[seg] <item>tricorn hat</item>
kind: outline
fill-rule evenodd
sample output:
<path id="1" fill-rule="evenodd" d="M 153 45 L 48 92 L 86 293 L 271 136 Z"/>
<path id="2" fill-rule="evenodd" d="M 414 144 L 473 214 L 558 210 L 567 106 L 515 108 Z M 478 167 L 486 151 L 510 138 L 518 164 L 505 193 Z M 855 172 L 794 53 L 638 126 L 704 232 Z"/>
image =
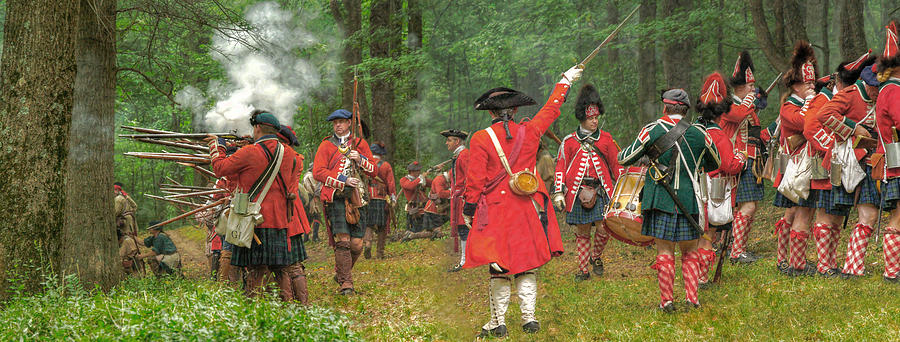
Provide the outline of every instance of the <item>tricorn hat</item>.
<path id="1" fill-rule="evenodd" d="M 756 82 L 752 69 L 753 69 L 753 64 L 750 55 L 747 51 L 742 51 L 739 55 L 736 61 L 733 73 L 730 79 L 730 84 L 733 86 L 738 86 L 750 83 Z"/>
<path id="2" fill-rule="evenodd" d="M 464 140 L 466 139 L 469 133 L 467 132 L 455 129 L 449 129 L 447 130 L 441 131 L 440 134 L 445 137 L 456 137 L 461 139 Z"/>
<path id="3" fill-rule="evenodd" d="M 785 73 L 784 80 L 784 86 L 789 87 L 797 83 L 802 83 L 814 81 L 818 78 L 816 67 L 817 62 L 814 51 L 809 42 L 800 40 L 795 46 L 791 62 L 791 68 Z"/>
<path id="4" fill-rule="evenodd" d="M 604 114 L 605 110 L 599 93 L 595 87 L 590 84 L 585 84 L 579 92 L 575 106 L 575 118 L 582 122 L 588 118 Z"/>
<path id="5" fill-rule="evenodd" d="M 727 101 L 727 89 L 724 78 L 719 72 L 715 72 L 707 76 L 707 77 L 701 89 L 697 104 L 697 111 L 707 117 L 717 117 L 730 109 L 730 101 Z"/>
<path id="6" fill-rule="evenodd" d="M 157 225 L 163 221 L 154 220 L 149 222 L 148 229 L 152 229 L 161 230 L 163 229 L 162 226 L 156 226 Z M 155 225 L 156 227 L 154 227 Z"/>
<path id="7" fill-rule="evenodd" d="M 478 98 L 474 104 L 474 109 L 479 110 L 497 110 L 525 106 L 535 105 L 536 103 L 532 98 L 520 92 L 510 88 L 498 87 L 487 91 Z"/>
<path id="8" fill-rule="evenodd" d="M 836 70 L 837 76 L 843 84 L 848 85 L 855 83 L 860 76 L 863 69 L 875 62 L 875 57 L 871 55 L 871 49 L 869 51 L 853 61 L 847 61 L 840 63 Z"/>

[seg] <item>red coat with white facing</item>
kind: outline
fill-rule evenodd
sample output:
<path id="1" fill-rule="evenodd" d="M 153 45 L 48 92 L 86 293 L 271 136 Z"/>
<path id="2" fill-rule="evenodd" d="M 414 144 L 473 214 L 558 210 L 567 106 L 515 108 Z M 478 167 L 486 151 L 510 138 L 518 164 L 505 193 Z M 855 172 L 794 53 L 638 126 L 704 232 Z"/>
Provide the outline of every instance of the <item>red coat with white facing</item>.
<path id="1" fill-rule="evenodd" d="M 375 157 L 370 161 L 375 164 L 377 169 L 375 173 L 377 177 L 371 177 L 368 185 L 370 197 L 370 199 L 379 199 L 386 200 L 390 197 L 396 194 L 396 188 L 392 166 L 387 162 Z"/>
<path id="2" fill-rule="evenodd" d="M 346 166 L 352 163 L 347 156 L 341 153 L 338 148 L 340 144 L 338 138 L 332 135 L 321 142 L 318 148 L 314 159 L 313 170 L 313 178 L 323 184 L 320 197 L 322 201 L 328 203 L 332 202 L 335 192 L 343 191 L 346 184 L 347 178 L 343 173 Z M 363 138 L 348 138 L 347 146 L 352 147 L 358 139 L 358 144 L 356 148 L 361 157 L 359 165 L 361 171 L 365 174 L 372 177 L 376 175 L 375 164 L 371 163 L 372 155 L 368 144 Z"/>
<path id="3" fill-rule="evenodd" d="M 447 172 L 443 172 L 434 178 L 432 182 L 430 195 L 428 195 L 429 199 L 425 207 L 425 212 L 441 215 L 447 215 L 447 212 L 439 212 L 434 201 L 438 199 L 449 200 L 451 195 L 449 179 L 449 176 Z"/>
<path id="4" fill-rule="evenodd" d="M 539 191 L 529 196 L 521 196 L 513 193 L 508 183 L 509 177 L 501 163 L 493 143 L 486 130 L 493 130 L 508 158 L 512 159 L 513 142 L 520 133 L 520 127 L 524 127 L 522 145 L 515 161 L 510 160 L 512 173 L 535 168 L 540 138 L 558 116 L 569 85 L 558 83 L 555 87 L 548 100 L 532 120 L 521 124 L 513 122 L 508 123 L 512 139 L 506 139 L 503 123 L 498 121 L 486 129 L 477 131 L 471 136 L 465 195 L 466 207 L 476 206 L 475 214 L 466 249 L 466 261 L 464 269 L 494 263 L 513 274 L 524 272 L 542 266 L 553 257 L 563 254 L 563 246 L 556 217 L 544 182 L 538 181 Z M 546 230 L 541 221 L 538 210 L 545 212 L 548 219 Z"/>
<path id="5" fill-rule="evenodd" d="M 267 156 L 260 145 L 265 145 L 270 152 L 274 153 L 277 145 L 281 144 L 274 135 L 269 135 L 262 138 L 255 143 L 242 148 L 230 156 L 226 156 L 225 146 L 218 144 L 215 140 L 210 143 L 210 157 L 213 171 L 217 177 L 227 177 L 238 191 L 248 191 L 263 172 L 268 163 Z M 260 212 L 265 220 L 256 228 L 272 228 L 287 229 L 291 223 L 288 219 L 286 194 L 298 192 L 299 183 L 302 166 L 302 160 L 297 159 L 297 154 L 288 146 L 284 144 L 284 154 L 279 173 L 284 178 L 284 183 L 277 180 L 273 182 L 266 196 L 261 204 Z M 298 220 L 296 211 L 291 220 Z"/>
<path id="6" fill-rule="evenodd" d="M 894 137 L 893 129 L 900 126 L 900 77 L 891 77 L 880 89 L 876 105 L 876 117 L 878 132 L 880 136 L 878 150 L 879 153 L 884 153 L 884 144 L 898 142 Z M 900 177 L 900 168 L 887 168 L 884 176 L 888 179 Z"/>
<path id="7" fill-rule="evenodd" d="M 744 152 L 751 159 L 757 158 L 758 152 L 756 145 L 748 144 L 749 136 L 749 126 L 760 126 L 760 120 L 758 117 L 754 103 L 756 97 L 755 93 L 751 92 L 742 99 L 732 96 L 732 103 L 729 111 L 721 115 L 717 122 L 724 134 L 732 141 L 734 148 L 731 152 Z M 723 150 L 719 148 L 720 154 Z"/>
<path id="8" fill-rule="evenodd" d="M 419 177 L 415 177 L 408 175 L 400 179 L 400 185 L 404 196 L 408 203 L 424 203 L 428 200 L 425 194 L 428 188 L 430 188 L 432 183 L 432 179 L 429 179 L 421 175 Z"/>
<path id="9" fill-rule="evenodd" d="M 607 194 L 608 198 L 612 198 L 616 180 L 624 172 L 624 168 L 617 162 L 619 147 L 609 133 L 598 129 L 592 136 L 583 135 L 578 129 L 564 138 L 558 152 L 554 181 L 555 192 L 565 192 L 566 212 L 571 212 L 579 188 L 585 177 L 600 179 L 602 187 Z M 591 145 L 599 151 L 599 155 Z M 593 141 L 592 145 L 589 141 Z"/>

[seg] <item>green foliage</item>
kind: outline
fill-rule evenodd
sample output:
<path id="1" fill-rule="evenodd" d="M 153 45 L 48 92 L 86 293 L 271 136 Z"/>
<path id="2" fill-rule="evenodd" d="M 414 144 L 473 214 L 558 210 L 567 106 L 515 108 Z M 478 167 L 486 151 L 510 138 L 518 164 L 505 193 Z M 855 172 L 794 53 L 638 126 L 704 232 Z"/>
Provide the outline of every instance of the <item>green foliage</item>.
<path id="1" fill-rule="evenodd" d="M 166 278 L 129 278 L 107 294 L 100 292 L 85 292 L 73 276 L 65 282 L 45 282 L 46 291 L 39 296 L 14 298 L 0 312 L 0 319 L 5 323 L 0 329 L 0 340 L 71 340 L 82 341 L 107 340 L 234 340 L 348 341 L 356 340 L 345 317 L 327 309 L 281 303 L 273 292 L 256 299 L 249 299 L 236 291 L 212 282 Z"/>

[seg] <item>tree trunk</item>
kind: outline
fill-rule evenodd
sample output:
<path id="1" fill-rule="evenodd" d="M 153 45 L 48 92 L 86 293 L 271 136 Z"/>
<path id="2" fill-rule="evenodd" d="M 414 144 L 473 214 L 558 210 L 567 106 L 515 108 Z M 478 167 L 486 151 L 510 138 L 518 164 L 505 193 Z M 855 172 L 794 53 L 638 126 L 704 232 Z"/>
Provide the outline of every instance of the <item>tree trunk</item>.
<path id="1" fill-rule="evenodd" d="M 375 141 L 383 141 L 388 152 L 388 161 L 393 155 L 395 142 L 392 115 L 394 111 L 394 87 L 390 70 L 381 66 L 372 68 L 371 73 L 374 79 L 371 85 L 372 97 L 372 113 L 374 120 L 371 126 Z M 369 23 L 370 43 L 369 50 L 372 58 L 388 59 L 393 56 L 393 48 L 397 47 L 400 35 L 399 27 L 394 26 L 399 23 L 393 16 L 393 11 L 395 4 L 393 0 L 374 0 L 371 5 Z"/>
<path id="2" fill-rule="evenodd" d="M 774 66 L 779 71 L 787 70 L 789 66 L 787 47 L 777 44 L 776 38 L 769 29 L 765 13 L 770 9 L 764 8 L 761 0 L 750 0 L 748 9 L 751 14 L 753 27 L 757 42 L 761 48 L 770 65 Z M 783 43 L 783 35 L 781 39 Z"/>
<path id="3" fill-rule="evenodd" d="M 344 38 L 342 56 L 343 68 L 341 72 L 342 107 L 348 110 L 352 109 L 353 88 L 352 87 L 355 66 L 362 61 L 361 45 L 356 42 L 361 39 L 349 39 L 355 36 L 361 28 L 361 0 L 332 0 L 330 3 L 330 10 L 338 25 L 344 33 Z"/>
<path id="4" fill-rule="evenodd" d="M 641 122 L 647 122 L 655 118 L 659 114 L 659 95 L 657 92 L 657 64 L 655 40 L 650 38 L 652 33 L 645 29 L 639 41 L 638 65 L 639 77 L 639 84 L 638 101 L 640 105 Z M 644 0 L 641 4 L 639 11 L 641 25 L 646 25 L 656 19 L 656 1 Z"/>
<path id="5" fill-rule="evenodd" d="M 797 0 L 784 0 L 784 5 L 783 18 L 786 30 L 786 35 L 787 39 L 786 44 L 787 49 L 792 49 L 794 44 L 799 40 L 809 41 L 804 23 L 806 15 L 804 9 Z"/>
<path id="6" fill-rule="evenodd" d="M 864 3 L 859 0 L 839 0 L 839 7 L 838 12 L 840 15 L 840 47 L 842 60 L 846 61 L 855 59 L 867 50 L 867 46 L 865 38 L 863 14 L 863 9 Z"/>
<path id="7" fill-rule="evenodd" d="M 82 283 L 88 285 L 98 285 L 103 289 L 108 289 L 116 284 L 122 272 L 118 258 L 118 247 L 113 209 L 114 141 L 115 122 L 114 118 L 116 59 L 116 33 L 115 28 L 116 0 L 81 0 L 78 32 L 77 73 L 75 78 L 74 105 L 72 111 L 72 123 L 69 136 L 68 180 L 66 184 L 67 202 L 63 241 L 70 242 L 63 245 L 60 269 L 64 275 L 77 274 Z"/>
<path id="8" fill-rule="evenodd" d="M 664 43 L 663 67 L 666 79 L 667 87 L 672 88 L 682 88 L 688 91 L 692 88 L 692 77 L 694 69 L 694 42 L 689 39 L 674 37 Z M 663 12 L 672 17 L 670 20 L 682 20 L 687 18 L 687 12 L 693 8 L 693 0 L 667 0 L 663 2 Z"/>
<path id="9" fill-rule="evenodd" d="M 609 0 L 606 7 L 607 21 L 608 26 L 615 27 L 619 24 L 620 18 L 619 6 L 621 5 L 621 1 Z M 619 50 L 611 47 L 607 49 L 607 56 L 609 65 L 619 65 Z M 614 84 L 623 84 L 623 77 L 622 73 L 613 73 L 611 76 Z"/>
<path id="10" fill-rule="evenodd" d="M 8 0 L 4 32 L 3 58 L 0 62 L 0 192 L 0 204 L 5 214 L 0 216 L 0 297 L 7 298 L 16 287 L 31 292 L 39 289 L 44 275 L 59 269 L 60 251 L 63 228 L 65 224 L 68 139 L 73 102 L 74 83 L 76 72 L 76 52 L 78 0 Z"/>
<path id="11" fill-rule="evenodd" d="M 407 44 L 409 49 L 413 51 L 423 48 L 422 38 L 423 40 L 423 21 L 421 7 L 419 4 L 419 0 L 407 0 L 408 11 L 409 15 L 408 23 Z"/>

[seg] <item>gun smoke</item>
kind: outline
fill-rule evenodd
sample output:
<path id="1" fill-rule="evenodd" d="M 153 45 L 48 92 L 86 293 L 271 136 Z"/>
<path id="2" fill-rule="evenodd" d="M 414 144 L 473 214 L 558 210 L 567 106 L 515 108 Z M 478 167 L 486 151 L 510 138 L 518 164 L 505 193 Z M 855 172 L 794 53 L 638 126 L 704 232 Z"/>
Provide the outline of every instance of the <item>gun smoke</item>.
<path id="1" fill-rule="evenodd" d="M 309 60 L 298 57 L 303 51 L 319 41 L 300 24 L 308 20 L 297 20 L 294 15 L 274 2 L 265 2 L 250 7 L 244 16 L 252 28 L 248 30 L 233 30 L 215 33 L 210 54 L 226 71 L 228 78 L 227 83 L 215 80 L 208 82 L 207 97 L 198 89 L 189 85 L 177 93 L 176 100 L 181 106 L 192 111 L 198 129 L 211 132 L 226 132 L 235 130 L 240 134 L 250 133 L 249 115 L 255 109 L 266 109 L 279 118 L 282 124 L 293 125 L 293 116 L 301 103 L 309 99 L 312 91 L 320 85 L 321 77 L 317 69 Z M 214 103 L 210 109 L 207 102 Z"/>

